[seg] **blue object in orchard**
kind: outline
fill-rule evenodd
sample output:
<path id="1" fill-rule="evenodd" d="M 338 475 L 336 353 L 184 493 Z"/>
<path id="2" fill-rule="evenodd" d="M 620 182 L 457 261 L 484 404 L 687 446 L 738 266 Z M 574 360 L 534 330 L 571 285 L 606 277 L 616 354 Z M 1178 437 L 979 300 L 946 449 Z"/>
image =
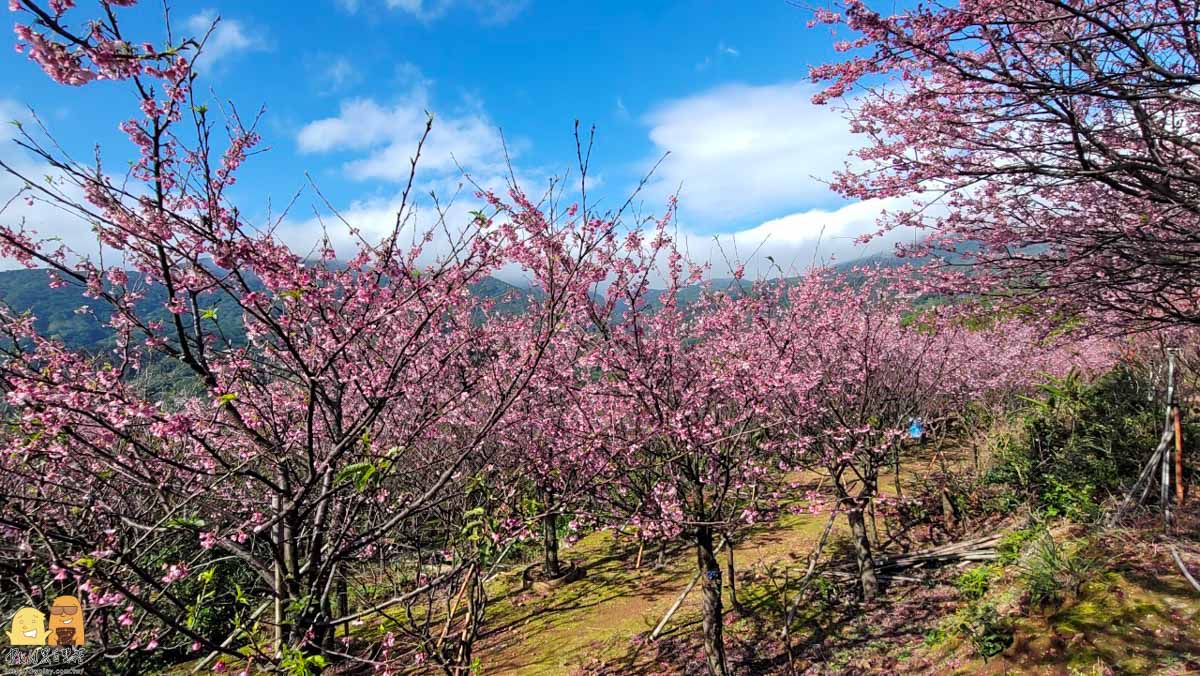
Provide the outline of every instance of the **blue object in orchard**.
<path id="1" fill-rule="evenodd" d="M 909 434 L 912 439 L 923 440 L 925 433 L 924 423 L 919 419 L 912 419 L 908 430 Z"/>

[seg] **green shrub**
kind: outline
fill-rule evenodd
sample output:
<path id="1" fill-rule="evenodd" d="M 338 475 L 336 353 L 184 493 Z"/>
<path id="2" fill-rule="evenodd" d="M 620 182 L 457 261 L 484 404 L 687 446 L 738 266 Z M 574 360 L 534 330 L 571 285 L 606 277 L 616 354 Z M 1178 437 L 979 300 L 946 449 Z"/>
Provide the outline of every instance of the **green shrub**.
<path id="1" fill-rule="evenodd" d="M 1100 508 L 1093 498 L 1097 490 L 1090 482 L 1078 483 L 1066 483 L 1054 475 L 1047 478 L 1047 486 L 1041 496 L 1042 510 L 1047 517 L 1063 517 L 1082 523 L 1095 521 L 1100 516 Z"/>
<path id="2" fill-rule="evenodd" d="M 1024 502 L 1021 496 L 1011 491 L 1004 491 L 987 497 L 983 504 L 983 509 L 986 514 L 1008 514 L 1013 512 L 1019 508 Z"/>
<path id="3" fill-rule="evenodd" d="M 950 634 L 944 626 L 940 625 L 926 631 L 923 637 L 923 644 L 927 647 L 935 647 L 943 643 L 948 639 Z"/>
<path id="4" fill-rule="evenodd" d="M 157 571 L 177 561 L 190 561 L 193 573 L 173 583 L 170 589 L 172 596 L 185 606 L 188 613 L 180 619 L 186 628 L 202 636 L 213 637 L 226 637 L 251 614 L 251 598 L 261 590 L 257 575 L 239 559 L 210 552 L 205 555 L 194 536 L 182 534 L 175 538 L 161 542 L 152 555 L 147 555 L 147 570 Z M 171 672 L 176 665 L 196 659 L 196 655 L 181 650 L 128 650 L 101 661 L 94 672 L 110 674 L 146 674 Z M 169 635 L 170 629 L 159 623 L 155 617 L 147 615 L 138 624 L 147 633 Z M 96 618 L 97 624 L 114 623 L 121 606 L 98 609 L 102 616 Z"/>
<path id="5" fill-rule="evenodd" d="M 1013 642 L 1013 630 L 1011 624 L 1001 616 L 994 605 L 989 603 L 973 602 L 955 616 L 955 630 L 958 635 L 969 641 L 980 656 L 986 659 L 1003 652 Z"/>
<path id="6" fill-rule="evenodd" d="M 980 565 L 962 572 L 954 581 L 954 585 L 967 600 L 977 600 L 986 594 L 990 587 L 992 581 L 998 572 L 996 568 L 990 565 Z"/>
<path id="7" fill-rule="evenodd" d="M 1090 382 L 1075 373 L 1049 380 L 1040 387 L 1037 396 L 1025 398 L 1026 405 L 1010 430 L 990 441 L 994 461 L 983 478 L 986 483 L 1004 486 L 1019 499 L 1027 501 L 1047 517 L 1064 517 L 1080 522 L 1094 521 L 1100 513 L 1100 500 L 1117 493 L 1137 475 L 1148 453 L 1156 445 L 1160 430 L 1162 412 L 1158 402 L 1148 400 L 1147 391 L 1131 368 L 1120 366 Z M 1005 500 L 996 506 L 1012 506 Z"/>
<path id="8" fill-rule="evenodd" d="M 1006 566 L 1017 562 L 1020 558 L 1021 552 L 1025 545 L 1037 537 L 1043 530 L 1039 528 L 1027 528 L 1010 532 L 1004 535 L 997 547 L 997 562 L 1001 565 Z"/>
<path id="9" fill-rule="evenodd" d="M 1080 588 L 1089 578 L 1095 567 L 1093 562 L 1082 554 L 1078 548 L 1071 548 L 1055 541 L 1048 532 L 1034 542 L 1031 553 L 1021 565 L 1021 580 L 1030 604 L 1041 607 L 1056 605 L 1069 595 L 1077 594 Z"/>
<path id="10" fill-rule="evenodd" d="M 975 600 L 954 614 L 946 618 L 936 626 L 926 631 L 923 636 L 923 643 L 926 647 L 933 648 L 945 643 L 950 637 L 954 636 L 970 642 L 977 654 L 986 659 L 1001 653 L 1013 642 L 1013 629 L 1011 623 L 1000 615 L 994 604 Z"/>

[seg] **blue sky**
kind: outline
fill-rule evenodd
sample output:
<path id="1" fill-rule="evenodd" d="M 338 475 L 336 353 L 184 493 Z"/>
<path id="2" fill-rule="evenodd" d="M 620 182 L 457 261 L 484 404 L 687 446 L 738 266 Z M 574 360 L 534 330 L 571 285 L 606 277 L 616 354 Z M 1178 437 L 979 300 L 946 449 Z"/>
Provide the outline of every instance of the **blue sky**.
<path id="1" fill-rule="evenodd" d="M 575 166 L 573 123 L 597 126 L 593 168 L 593 193 L 611 204 L 621 203 L 656 159 L 671 152 L 641 197 L 645 212 L 659 212 L 669 193 L 680 190 L 680 227 L 697 259 L 713 259 L 716 275 L 724 270 L 712 238 L 759 270 L 768 254 L 790 267 L 807 266 L 820 233 L 820 256 L 845 260 L 865 253 L 848 245 L 856 234 L 869 229 L 885 202 L 846 204 L 822 185 L 855 142 L 837 111 L 809 104 L 808 66 L 835 58 L 827 29 L 807 29 L 808 11 L 783 0 L 672 2 L 569 2 L 545 0 L 315 0 L 311 2 L 174 2 L 171 16 L 177 31 L 201 32 L 220 17 L 200 68 L 211 97 L 235 101 L 243 116 L 265 106 L 261 131 L 270 150 L 243 169 L 236 196 L 245 213 L 265 216 L 269 199 L 277 208 L 305 185 L 306 170 L 334 205 L 368 233 L 389 223 L 427 109 L 435 113 L 435 129 L 419 175 L 421 188 L 447 198 L 461 185 L 460 164 L 482 183 L 495 185 L 503 175 L 501 129 L 520 179 L 532 190 Z M 20 117 L 31 106 L 66 147 L 83 156 L 98 141 L 109 158 L 123 159 L 128 145 L 116 128 L 131 112 L 134 99 L 123 85 L 103 82 L 72 90 L 54 85 L 25 57 L 7 48 L 0 53 L 0 117 Z M 309 191 L 302 196 L 283 233 L 302 247 L 316 237 L 319 199 Z M 86 227 L 42 212 L 29 215 L 30 223 L 86 249 Z M 125 11 L 126 32 L 162 34 L 157 1 Z M 464 214 L 474 204 L 461 196 L 452 214 Z M 866 253 L 888 249 L 888 242 L 875 242 Z M 79 17 L 91 3 L 80 0 Z"/>

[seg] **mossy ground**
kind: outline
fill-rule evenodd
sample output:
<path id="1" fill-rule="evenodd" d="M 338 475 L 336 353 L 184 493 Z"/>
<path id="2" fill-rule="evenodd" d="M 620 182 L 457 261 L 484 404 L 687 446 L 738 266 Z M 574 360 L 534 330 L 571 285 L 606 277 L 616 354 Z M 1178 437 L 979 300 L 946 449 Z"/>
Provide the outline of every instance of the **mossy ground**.
<path id="1" fill-rule="evenodd" d="M 1160 540 L 1162 530 L 1151 520 L 1133 527 L 1082 535 L 1077 528 L 1058 536 L 1064 538 L 1075 537 L 1083 555 L 1089 556 L 1095 566 L 1079 589 L 1048 609 L 1024 606 L 1017 572 L 1010 566 L 989 592 L 989 598 L 1001 608 L 1013 624 L 1014 641 L 1006 651 L 988 660 L 977 657 L 963 640 L 952 636 L 916 653 L 923 670 L 940 673 L 969 674 L 1171 674 L 1200 673 L 1200 596 L 1177 570 L 1166 546 Z M 1192 571 L 1200 567 L 1200 531 L 1196 530 L 1198 511 L 1194 506 L 1175 535 Z"/>
<path id="2" fill-rule="evenodd" d="M 968 601 L 952 582 L 964 569 L 950 568 L 930 575 L 921 583 L 892 579 L 884 599 L 866 608 L 854 601 L 853 580 L 836 574 L 826 577 L 800 613 L 792 635 L 792 661 L 799 673 L 1060 674 L 1200 674 L 1200 597 L 1177 571 L 1153 517 L 1124 529 L 1093 532 L 1078 526 L 1056 528 L 1056 536 L 1084 549 L 1095 565 L 1085 584 L 1051 608 L 1031 608 L 1024 600 L 1017 564 L 1001 565 L 986 597 L 1012 625 L 1014 640 L 1007 650 L 984 661 L 967 641 L 952 634 L 938 637 L 938 629 L 966 608 Z M 499 582 L 479 650 L 484 674 L 544 674 L 691 673 L 701 667 L 698 594 L 691 595 L 656 642 L 647 637 L 694 573 L 694 553 L 685 547 L 669 550 L 665 567 L 654 568 L 652 551 L 644 553 L 643 566 L 635 571 L 636 545 L 605 534 L 592 534 L 567 551 L 566 557 L 588 567 L 588 577 L 540 597 L 521 591 L 512 579 Z M 778 633 L 783 610 L 779 593 L 802 574 L 807 556 L 825 524 L 825 515 L 787 514 L 774 525 L 755 530 L 736 548 L 740 610 L 728 610 L 725 631 L 730 660 L 737 673 L 787 673 L 788 655 Z M 1193 572 L 1200 572 L 1200 509 L 1194 503 L 1173 534 Z M 840 523 L 825 555 L 847 548 Z M 998 527 L 993 521 L 969 525 L 964 538 Z M 1014 529 L 1023 524 L 1014 516 L 1002 528 Z"/>
<path id="3" fill-rule="evenodd" d="M 699 620 L 699 593 L 690 594 L 656 644 L 645 640 L 695 573 L 694 551 L 681 545 L 668 549 L 663 566 L 655 566 L 657 550 L 647 547 L 640 568 L 635 568 L 637 544 L 604 533 L 594 533 L 563 552 L 564 557 L 586 567 L 588 576 L 543 596 L 520 590 L 519 577 L 515 572 L 498 582 L 495 603 L 489 608 L 485 634 L 478 648 L 487 673 L 560 674 L 581 670 L 597 670 L 609 663 L 644 671 L 663 661 L 678 637 L 695 633 Z M 785 561 L 799 567 L 825 526 L 825 515 L 787 514 L 772 527 L 757 529 L 735 548 L 735 565 L 739 570 L 739 601 L 751 609 L 772 601 L 755 579 L 765 569 Z M 731 631 L 737 633 L 738 612 L 730 612 Z"/>

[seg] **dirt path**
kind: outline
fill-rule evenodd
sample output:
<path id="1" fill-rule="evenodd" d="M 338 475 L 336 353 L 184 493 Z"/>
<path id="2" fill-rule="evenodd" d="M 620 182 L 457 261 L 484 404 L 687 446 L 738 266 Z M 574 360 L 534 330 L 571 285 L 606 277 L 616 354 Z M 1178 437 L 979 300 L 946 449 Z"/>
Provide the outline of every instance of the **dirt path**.
<path id="1" fill-rule="evenodd" d="M 588 576 L 543 595 L 520 591 L 519 573 L 513 572 L 495 582 L 484 635 L 477 648 L 484 674 L 564 674 L 612 661 L 652 671 L 655 647 L 645 643 L 650 633 L 696 572 L 694 550 L 680 545 L 667 551 L 662 567 L 656 566 L 657 549 L 647 546 L 640 569 L 635 569 L 637 543 L 616 539 L 607 532 L 592 534 L 562 553 L 564 559 L 586 567 Z M 770 565 L 792 569 L 793 580 L 802 573 L 809 555 L 829 517 L 826 513 L 785 512 L 775 523 L 750 530 L 734 547 L 740 598 L 753 591 L 746 582 Z M 700 619 L 700 594 L 693 590 L 665 629 L 659 641 L 697 632 Z M 725 606 L 728 613 L 730 604 L 726 589 Z M 719 558 L 724 568 L 727 562 L 723 553 Z M 841 532 L 843 524 L 837 523 L 835 534 Z M 886 484 L 889 489 L 894 481 L 888 477 Z M 818 488 L 815 479 L 809 488 Z"/>
<path id="2" fill-rule="evenodd" d="M 592 659 L 637 658 L 635 636 L 650 633 L 695 573 L 694 556 L 690 550 L 678 549 L 669 552 L 664 567 L 654 567 L 655 552 L 645 552 L 641 568 L 635 571 L 636 547 L 616 540 L 604 532 L 586 537 L 564 555 L 587 569 L 587 577 L 564 586 L 545 596 L 519 592 L 519 581 L 511 578 L 503 582 L 510 590 L 490 608 L 486 635 L 480 646 L 481 661 L 487 674 L 566 674 L 585 665 Z M 827 520 L 825 515 L 787 516 L 778 526 L 753 534 L 735 550 L 735 564 L 740 571 L 751 571 L 756 565 L 792 559 L 800 567 Z M 692 631 L 699 617 L 699 593 L 692 593 L 673 618 L 663 635 Z"/>
<path id="3" fill-rule="evenodd" d="M 638 549 L 634 543 L 614 539 L 609 533 L 595 533 L 563 552 L 563 557 L 587 568 L 587 577 L 542 596 L 520 591 L 520 582 L 515 573 L 496 582 L 483 638 L 477 646 L 484 674 L 567 674 L 586 666 L 617 660 L 636 666 L 651 666 L 653 649 L 635 639 L 647 637 L 696 572 L 694 551 L 681 547 L 670 550 L 661 569 L 654 566 L 655 554 L 648 546 L 640 569 L 634 569 Z M 770 564 L 792 568 L 794 577 L 802 573 L 809 554 L 826 523 L 829 515 L 801 513 L 783 515 L 775 524 L 751 531 L 735 548 L 735 563 L 740 578 Z M 668 625 L 662 637 L 698 631 L 700 594 L 693 591 Z M 902 469 L 902 478 L 929 471 L 934 453 L 926 452 Z M 894 480 L 889 473 L 880 477 L 881 493 L 892 493 Z M 839 521 L 834 534 L 841 532 L 844 523 Z M 730 608 L 727 593 L 724 606 Z"/>

